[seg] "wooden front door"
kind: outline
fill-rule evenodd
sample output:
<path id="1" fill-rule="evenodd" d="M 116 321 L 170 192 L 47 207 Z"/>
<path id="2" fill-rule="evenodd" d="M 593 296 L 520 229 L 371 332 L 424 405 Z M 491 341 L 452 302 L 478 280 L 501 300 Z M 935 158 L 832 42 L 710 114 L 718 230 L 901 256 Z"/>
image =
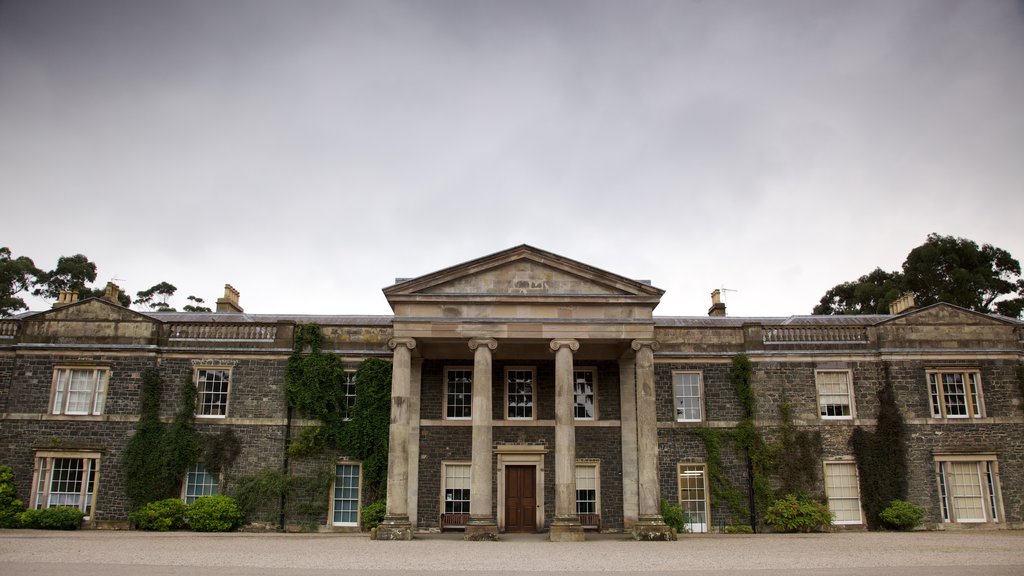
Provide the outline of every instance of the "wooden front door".
<path id="1" fill-rule="evenodd" d="M 529 465 L 505 465 L 505 531 L 510 532 L 536 532 L 536 495 L 535 466 Z"/>

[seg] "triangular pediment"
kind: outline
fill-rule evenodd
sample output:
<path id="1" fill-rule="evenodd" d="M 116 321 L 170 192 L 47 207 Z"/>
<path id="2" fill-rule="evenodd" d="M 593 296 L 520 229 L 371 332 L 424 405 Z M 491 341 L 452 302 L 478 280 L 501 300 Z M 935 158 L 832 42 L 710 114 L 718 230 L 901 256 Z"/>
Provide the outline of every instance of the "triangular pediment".
<path id="1" fill-rule="evenodd" d="M 423 295 L 428 296 L 555 296 L 660 298 L 663 291 L 646 284 L 595 268 L 579 262 L 524 245 L 413 279 L 404 281 L 383 290 L 388 297 Z"/>
<path id="2" fill-rule="evenodd" d="M 1001 326 L 1012 325 L 1013 322 L 1003 318 L 977 312 L 946 303 L 938 303 L 895 316 L 879 324 L 894 326 L 936 326 L 949 325 L 964 326 L 997 325 Z"/>
<path id="3" fill-rule="evenodd" d="M 132 322 L 159 323 L 155 319 L 146 315 L 98 298 L 89 298 L 89 299 L 35 314 L 30 317 L 32 321 L 62 321 L 85 322 Z"/>

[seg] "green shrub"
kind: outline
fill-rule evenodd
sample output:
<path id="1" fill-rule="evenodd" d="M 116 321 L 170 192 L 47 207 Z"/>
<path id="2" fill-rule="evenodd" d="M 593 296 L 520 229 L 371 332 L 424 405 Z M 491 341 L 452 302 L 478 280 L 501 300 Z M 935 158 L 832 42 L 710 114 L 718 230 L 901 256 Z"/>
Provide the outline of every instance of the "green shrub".
<path id="1" fill-rule="evenodd" d="M 25 510 L 24 506 L 22 501 L 16 499 L 16 489 L 14 483 L 14 477 L 13 470 L 10 466 L 4 465 L 0 467 L 0 528 L 14 528 L 18 526 L 18 515 Z"/>
<path id="2" fill-rule="evenodd" d="M 177 530 L 184 527 L 186 506 L 180 499 L 171 498 L 150 503 L 134 513 L 130 514 L 129 519 L 140 530 L 161 531 Z"/>
<path id="3" fill-rule="evenodd" d="M 728 534 L 752 534 L 753 530 L 751 526 L 746 524 L 734 524 L 726 527 L 724 531 Z"/>
<path id="4" fill-rule="evenodd" d="M 907 501 L 898 499 L 890 502 L 888 506 L 880 512 L 879 517 L 885 527 L 897 530 L 909 530 L 920 524 L 924 514 L 923 508 L 917 505 Z"/>
<path id="5" fill-rule="evenodd" d="M 69 507 L 57 507 L 57 508 L 25 510 L 18 515 L 20 525 L 24 528 L 60 530 L 72 530 L 80 528 L 85 514 L 77 508 Z"/>
<path id="6" fill-rule="evenodd" d="M 363 508 L 361 520 L 364 529 L 371 529 L 379 526 L 383 520 L 386 513 L 386 500 L 382 499 L 376 501 L 369 505 Z"/>
<path id="7" fill-rule="evenodd" d="M 818 531 L 831 524 L 833 515 L 824 504 L 809 498 L 788 493 L 786 496 L 778 500 L 767 509 L 764 516 L 765 522 L 778 532 L 805 532 Z"/>
<path id="8" fill-rule="evenodd" d="M 660 509 L 663 519 L 667 525 L 678 533 L 684 533 L 688 531 L 687 525 L 688 521 L 687 513 L 683 510 L 681 506 L 670 504 L 666 499 L 661 498 Z"/>
<path id="9" fill-rule="evenodd" d="M 244 520 L 244 515 L 233 498 L 221 495 L 198 498 L 195 502 L 188 506 L 186 512 L 187 521 L 192 530 L 203 532 L 224 532 L 233 530 L 242 524 Z"/>

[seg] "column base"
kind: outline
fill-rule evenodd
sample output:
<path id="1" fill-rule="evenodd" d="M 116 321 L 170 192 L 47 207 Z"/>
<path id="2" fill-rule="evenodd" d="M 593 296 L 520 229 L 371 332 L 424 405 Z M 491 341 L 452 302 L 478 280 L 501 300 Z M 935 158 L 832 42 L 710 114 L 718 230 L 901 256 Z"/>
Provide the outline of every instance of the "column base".
<path id="1" fill-rule="evenodd" d="M 551 523 L 549 533 L 549 540 L 553 542 L 585 542 L 584 531 L 578 516 L 574 515 L 568 516 L 555 516 Z"/>
<path id="2" fill-rule="evenodd" d="M 464 539 L 468 541 L 498 541 L 498 530 L 496 521 L 492 518 L 487 517 L 485 518 L 471 518 L 466 525 Z"/>
<path id="3" fill-rule="evenodd" d="M 634 540 L 643 541 L 676 541 L 676 532 L 669 527 L 660 515 L 652 515 L 650 516 L 640 516 L 634 525 L 632 531 Z"/>
<path id="4" fill-rule="evenodd" d="M 408 516 L 385 516 L 384 520 L 376 529 L 374 536 L 375 540 L 412 540 L 412 526 Z"/>

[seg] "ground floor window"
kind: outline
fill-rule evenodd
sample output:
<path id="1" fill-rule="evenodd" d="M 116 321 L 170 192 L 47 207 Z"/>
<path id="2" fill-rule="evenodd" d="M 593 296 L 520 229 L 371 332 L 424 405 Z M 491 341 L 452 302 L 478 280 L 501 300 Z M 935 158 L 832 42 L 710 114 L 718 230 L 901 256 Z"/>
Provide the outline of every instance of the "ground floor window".
<path id="1" fill-rule="evenodd" d="M 359 526 L 359 519 L 361 476 L 361 469 L 360 464 L 343 462 L 336 465 L 336 469 L 332 502 L 332 524 L 336 526 Z"/>
<path id="2" fill-rule="evenodd" d="M 936 465 L 937 479 L 939 486 L 943 522 L 979 523 L 984 522 L 999 522 L 1001 517 L 1001 499 L 998 474 L 998 464 L 994 456 L 936 456 Z"/>
<path id="3" fill-rule="evenodd" d="M 599 471 L 597 462 L 587 462 L 583 463 L 577 463 L 575 475 L 576 491 L 576 510 L 582 524 L 586 528 L 599 528 L 600 520 L 599 491 Z"/>
<path id="4" fill-rule="evenodd" d="M 825 486 L 829 509 L 834 515 L 834 524 L 859 524 L 863 523 L 859 493 L 859 484 L 856 466 L 854 462 L 843 461 L 841 462 L 825 462 L 824 467 Z"/>
<path id="5" fill-rule="evenodd" d="M 218 482 L 216 477 L 208 472 L 203 464 L 198 463 L 191 466 L 188 470 L 185 481 L 184 488 L 184 503 L 190 504 L 200 497 L 209 496 L 218 494 Z"/>
<path id="6" fill-rule="evenodd" d="M 99 454 L 72 455 L 68 454 L 38 454 L 35 463 L 34 479 L 35 491 L 33 495 L 32 507 L 36 509 L 63 507 L 75 507 L 85 513 L 86 517 L 91 516 L 94 503 L 99 463 Z"/>
<path id="7" fill-rule="evenodd" d="M 680 463 L 678 467 L 679 489 L 679 503 L 687 515 L 687 528 L 690 532 L 699 533 L 707 532 L 709 519 L 707 499 L 708 492 L 706 466 L 702 463 Z"/>
<path id="8" fill-rule="evenodd" d="M 471 477 L 471 465 L 467 463 L 444 463 L 443 468 L 443 489 L 442 516 L 441 523 L 443 528 L 455 528 L 464 527 L 468 522 L 470 511 Z"/>

